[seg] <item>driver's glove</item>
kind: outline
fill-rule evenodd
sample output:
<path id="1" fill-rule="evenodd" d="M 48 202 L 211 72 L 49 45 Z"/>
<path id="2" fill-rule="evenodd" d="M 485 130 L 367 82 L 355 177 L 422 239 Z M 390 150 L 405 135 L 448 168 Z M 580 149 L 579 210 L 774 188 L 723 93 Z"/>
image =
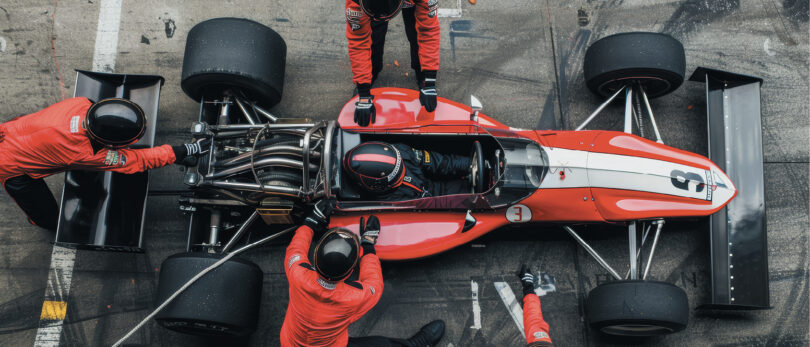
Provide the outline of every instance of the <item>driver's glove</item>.
<path id="1" fill-rule="evenodd" d="M 423 71 L 424 80 L 421 84 L 419 99 L 422 106 L 424 106 L 426 111 L 430 112 L 434 111 L 437 105 L 436 78 L 437 71 Z"/>
<path id="2" fill-rule="evenodd" d="M 376 112 L 373 102 L 373 97 L 370 92 L 371 84 L 357 84 L 357 90 L 359 98 L 355 105 L 354 122 L 361 126 L 367 126 L 370 124 L 375 122 Z"/>
<path id="3" fill-rule="evenodd" d="M 380 230 L 380 225 L 379 220 L 375 215 L 371 215 L 368 220 L 368 221 L 364 223 L 364 218 L 361 216 L 360 223 L 361 245 L 365 254 L 376 254 L 374 247 L 378 238 Z"/>
<path id="4" fill-rule="evenodd" d="M 533 293 L 535 293 L 534 288 L 535 281 L 535 277 L 532 272 L 532 271 L 526 264 L 522 264 L 520 268 L 516 274 L 520 279 L 522 286 L 524 296 Z"/>
<path id="5" fill-rule="evenodd" d="M 309 227 L 314 231 L 320 231 L 325 230 L 329 223 L 329 219 L 336 205 L 336 200 L 332 198 L 333 199 L 322 199 L 316 202 L 311 211 L 304 220 L 304 224 Z"/>
<path id="6" fill-rule="evenodd" d="M 172 146 L 176 158 L 175 163 L 183 161 L 188 157 L 201 155 L 207 153 L 210 147 L 211 142 L 211 138 L 203 138 L 187 144 Z"/>

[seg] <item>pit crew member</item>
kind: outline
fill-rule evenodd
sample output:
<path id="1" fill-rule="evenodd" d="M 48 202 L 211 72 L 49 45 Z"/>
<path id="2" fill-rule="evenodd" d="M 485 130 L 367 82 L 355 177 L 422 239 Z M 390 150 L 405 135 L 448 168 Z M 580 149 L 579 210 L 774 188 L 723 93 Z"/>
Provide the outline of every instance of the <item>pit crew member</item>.
<path id="1" fill-rule="evenodd" d="M 362 126 L 367 126 L 375 121 L 376 111 L 370 90 L 383 66 L 383 50 L 389 21 L 401 11 L 407 38 L 410 44 L 411 65 L 420 93 L 420 101 L 427 112 L 433 112 L 437 106 L 436 78 L 439 65 L 440 27 L 437 15 L 438 9 L 438 0 L 346 0 L 345 13 L 347 22 L 346 34 L 353 78 L 359 98 L 356 104 L 355 115 L 355 122 Z"/>
<path id="2" fill-rule="evenodd" d="M 164 166 L 182 160 L 187 156 L 204 152 L 205 143 L 199 142 L 176 146 L 165 145 L 152 148 L 132 149 L 125 148 L 138 141 L 145 133 L 147 121 L 143 110 L 135 103 L 125 99 L 114 98 L 101 100 L 95 103 L 84 97 L 76 97 L 61 101 L 35 113 L 21 116 L 0 124 L 0 180 L 9 196 L 20 206 L 32 224 L 55 232 L 57 227 L 59 207 L 43 178 L 50 175 L 68 170 L 86 170 L 134 173 Z"/>
<path id="3" fill-rule="evenodd" d="M 383 292 L 383 282 L 380 264 L 374 246 L 380 231 L 380 224 L 376 216 L 371 215 L 366 223 L 360 222 L 362 239 L 348 229 L 334 228 L 325 231 L 329 221 L 329 217 L 335 206 L 335 200 L 320 200 L 315 205 L 311 213 L 305 218 L 304 225 L 298 228 L 286 251 L 284 268 L 289 284 L 289 301 L 280 336 L 282 346 L 420 346 L 433 345 L 441 339 L 444 331 L 444 321 L 435 321 L 427 324 L 416 334 L 408 339 L 393 339 L 379 336 L 352 338 L 348 337 L 348 326 L 360 318 L 377 304 Z M 324 233 L 317 242 L 311 261 L 309 255 L 310 246 L 315 232 Z M 357 280 L 349 279 L 359 264 Z"/>

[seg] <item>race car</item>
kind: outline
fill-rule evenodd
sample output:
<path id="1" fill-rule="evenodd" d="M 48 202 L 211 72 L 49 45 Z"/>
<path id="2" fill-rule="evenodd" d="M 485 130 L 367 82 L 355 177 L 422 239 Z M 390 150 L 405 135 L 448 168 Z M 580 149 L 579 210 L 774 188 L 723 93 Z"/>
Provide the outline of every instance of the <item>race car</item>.
<path id="1" fill-rule="evenodd" d="M 685 292 L 673 284 L 646 280 L 664 222 L 668 218 L 703 218 L 722 210 L 738 193 L 738 188 L 720 166 L 708 158 L 663 144 L 648 100 L 674 91 L 684 81 L 684 46 L 670 36 L 654 33 L 626 33 L 605 37 L 591 45 L 584 59 L 588 88 L 607 99 L 581 126 L 571 131 L 515 129 L 483 114 L 480 102 L 473 96 L 469 106 L 439 97 L 435 112 L 427 112 L 420 104 L 417 91 L 398 88 L 373 88 L 376 120 L 365 128 L 354 123 L 355 98 L 350 99 L 332 121 L 316 121 L 278 117 L 266 110 L 281 99 L 286 51 L 283 39 L 269 27 L 245 19 L 221 18 L 201 22 L 189 32 L 183 66 L 182 89 L 201 106 L 198 119 L 191 127 L 193 137 L 212 139 L 206 155 L 189 164 L 183 181 L 189 188 L 180 199 L 181 209 L 190 214 L 188 251 L 168 258 L 161 267 L 158 301 L 172 298 L 177 289 L 207 266 L 218 263 L 216 272 L 199 280 L 157 314 L 156 319 L 167 328 L 194 334 L 246 335 L 255 330 L 263 272 L 248 259 L 225 258 L 260 219 L 273 230 L 297 225 L 315 200 L 335 198 L 338 207 L 329 227 L 343 227 L 358 233 L 358 220 L 373 213 L 379 217 L 382 229 L 376 247 L 379 258 L 390 261 L 423 258 L 447 251 L 509 224 L 559 223 L 616 279 L 591 290 L 586 306 L 590 326 L 608 334 L 644 336 L 667 334 L 686 328 L 689 308 Z M 472 161 L 467 175 L 446 194 L 401 201 L 369 198 L 343 171 L 341 164 L 350 149 L 374 140 L 466 156 Z M 615 270 L 574 230 L 576 224 L 608 223 L 628 226 L 630 266 L 626 276 Z M 624 132 L 584 130 L 585 126 L 614 100 L 625 103 Z M 650 234 L 654 235 L 644 268 L 639 255 Z M 731 77 L 703 69 L 702 75 L 733 81 Z M 646 139 L 647 121 L 655 140 Z M 639 301 L 634 293 L 646 293 Z"/>

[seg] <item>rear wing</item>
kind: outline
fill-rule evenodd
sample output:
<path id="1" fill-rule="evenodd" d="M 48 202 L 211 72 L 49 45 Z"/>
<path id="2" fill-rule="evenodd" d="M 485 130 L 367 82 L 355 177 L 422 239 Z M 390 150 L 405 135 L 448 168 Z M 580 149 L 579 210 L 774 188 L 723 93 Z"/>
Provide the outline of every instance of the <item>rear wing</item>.
<path id="1" fill-rule="evenodd" d="M 60 212 L 55 243 L 64 246 L 89 249 L 118 251 L 141 252 L 145 207 L 149 181 L 149 171 L 131 174 L 91 171 L 74 171 L 66 172 L 60 207 Z M 146 134 L 131 148 L 144 148 L 153 147 L 154 143 L 157 113 L 160 90 L 164 80 L 161 76 L 146 75 L 114 74 L 77 70 L 77 75 L 74 96 L 83 96 L 94 102 L 106 98 L 116 97 L 128 99 L 136 103 L 144 110 L 147 121 Z"/>
<path id="2" fill-rule="evenodd" d="M 700 67 L 690 76 L 690 81 L 705 82 L 709 140 L 709 158 L 728 175 L 738 190 L 738 195 L 724 208 L 710 217 L 711 281 L 712 285 L 711 302 L 699 307 L 713 309 L 770 309 L 769 296 L 768 254 L 765 210 L 761 121 L 760 89 L 763 79 L 756 77 Z"/>

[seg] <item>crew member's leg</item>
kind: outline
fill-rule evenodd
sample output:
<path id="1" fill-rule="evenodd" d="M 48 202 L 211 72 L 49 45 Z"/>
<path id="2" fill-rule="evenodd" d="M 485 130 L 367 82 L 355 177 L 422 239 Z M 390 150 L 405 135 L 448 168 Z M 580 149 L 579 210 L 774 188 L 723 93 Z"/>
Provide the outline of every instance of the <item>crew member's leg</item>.
<path id="1" fill-rule="evenodd" d="M 56 201 L 44 180 L 45 179 L 34 179 L 26 175 L 21 175 L 9 179 L 4 183 L 4 187 L 8 194 L 26 214 L 31 223 L 40 227 L 53 231 L 57 228 L 59 209 Z"/>
<path id="2" fill-rule="evenodd" d="M 372 77 L 372 85 L 377 78 L 379 73 L 382 69 L 383 65 L 383 57 L 386 33 L 387 33 L 388 21 L 371 21 L 371 31 L 372 29 L 371 38 L 372 42 L 371 47 Z"/>
<path id="3" fill-rule="evenodd" d="M 421 69 L 421 66 L 418 53 L 419 49 L 416 27 L 415 11 L 415 7 L 410 7 L 401 9 L 401 14 L 403 18 L 404 25 L 407 38 L 410 44 L 410 52 L 411 66 L 414 70 L 418 86 L 421 88 L 421 84 L 424 79 Z"/>

